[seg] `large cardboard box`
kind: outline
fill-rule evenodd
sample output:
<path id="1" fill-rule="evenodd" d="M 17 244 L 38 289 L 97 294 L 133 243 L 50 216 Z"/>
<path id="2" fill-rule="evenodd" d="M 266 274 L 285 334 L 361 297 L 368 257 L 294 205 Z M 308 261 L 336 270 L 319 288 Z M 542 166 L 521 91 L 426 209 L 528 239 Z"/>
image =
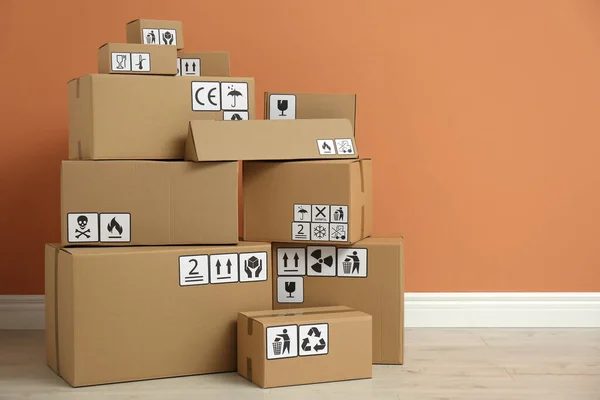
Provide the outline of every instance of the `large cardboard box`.
<path id="1" fill-rule="evenodd" d="M 127 23 L 126 28 L 126 37 L 127 43 L 154 45 L 165 45 L 172 46 L 179 50 L 184 49 L 184 43 L 182 22 L 178 21 L 159 20 L 147 19 L 137 19 Z"/>
<path id="2" fill-rule="evenodd" d="M 98 72 L 106 74 L 169 75 L 174 76 L 177 72 L 177 53 L 176 48 L 169 46 L 152 46 L 139 44 L 117 43 L 106 43 L 98 49 Z"/>
<path id="3" fill-rule="evenodd" d="M 252 311 L 239 313 L 238 322 L 238 374 L 264 388 L 368 378 L 372 378 L 371 339 L 371 315 L 346 307 L 320 307 L 316 308 L 302 308 L 283 311 Z"/>
<path id="4" fill-rule="evenodd" d="M 177 51 L 177 61 L 178 67 L 177 76 L 209 76 L 226 77 L 230 76 L 230 53 L 225 51 L 219 52 L 191 52 Z"/>
<path id="5" fill-rule="evenodd" d="M 255 240 L 275 242 L 336 243 L 354 243 L 372 234 L 372 164 L 370 158 L 356 160 L 331 160 L 276 162 L 264 162 L 254 161 L 244 162 L 243 185 L 244 230 L 243 237 L 247 240 Z"/>
<path id="6" fill-rule="evenodd" d="M 358 158 L 358 153 L 351 125 L 347 119 L 315 119 L 313 120 L 281 120 L 277 121 L 265 120 L 239 121 L 205 121 L 201 120 L 191 121 L 186 147 L 185 159 L 193 161 L 267 160 L 292 160 L 315 159 Z"/>
<path id="7" fill-rule="evenodd" d="M 356 120 L 356 94 L 350 94 L 308 93 L 296 93 L 266 92 L 264 97 L 265 105 L 265 119 L 310 119 L 333 118 L 344 118 L 349 120 L 352 124 L 353 129 L 355 132 Z"/>
<path id="8" fill-rule="evenodd" d="M 278 310 L 299 307 L 307 307 L 345 305 L 371 315 L 373 319 L 373 364 L 403 364 L 404 352 L 404 246 L 402 238 L 375 238 L 371 237 L 360 241 L 351 246 L 310 246 L 291 244 L 275 243 L 272 250 L 273 262 L 273 308 Z"/>
<path id="9" fill-rule="evenodd" d="M 46 348 L 48 365 L 73 386 L 81 386 L 219 372 L 231 372 L 237 370 L 236 325 L 238 311 L 271 308 L 270 245 L 265 243 L 241 243 L 236 246 L 184 246 L 97 248 L 61 248 L 46 245 Z"/>
<path id="10" fill-rule="evenodd" d="M 62 246 L 84 245 L 99 246 L 198 244 L 234 244 L 238 242 L 238 162 L 208 163 L 150 161 L 63 161 L 61 180 L 61 216 Z"/>
<path id="11" fill-rule="evenodd" d="M 231 119 L 234 114 L 241 119 L 255 119 L 254 79 L 233 77 L 195 77 L 141 76 L 109 74 L 89 74 L 68 82 L 69 159 L 148 159 L 152 160 L 169 159 L 183 159 L 190 120 L 203 119 L 214 120 Z"/>

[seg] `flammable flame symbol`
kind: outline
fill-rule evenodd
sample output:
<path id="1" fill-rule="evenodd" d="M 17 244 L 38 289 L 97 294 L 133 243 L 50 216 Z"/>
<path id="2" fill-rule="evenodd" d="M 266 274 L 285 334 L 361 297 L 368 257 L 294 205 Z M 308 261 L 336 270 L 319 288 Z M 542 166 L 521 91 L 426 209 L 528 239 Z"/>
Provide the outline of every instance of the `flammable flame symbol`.
<path id="1" fill-rule="evenodd" d="M 115 217 L 113 217 L 109 224 L 107 226 L 108 231 L 111 233 L 113 233 L 113 229 L 115 229 L 119 234 L 119 235 L 123 233 L 123 229 L 121 225 L 117 222 Z"/>

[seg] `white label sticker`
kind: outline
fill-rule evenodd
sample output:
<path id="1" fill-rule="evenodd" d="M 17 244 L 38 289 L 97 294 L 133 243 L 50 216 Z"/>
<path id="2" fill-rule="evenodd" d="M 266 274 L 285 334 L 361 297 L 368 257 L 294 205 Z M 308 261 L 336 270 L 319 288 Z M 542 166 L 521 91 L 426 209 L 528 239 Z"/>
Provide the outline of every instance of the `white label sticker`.
<path id="1" fill-rule="evenodd" d="M 306 223 L 298 222 L 293 222 L 292 225 L 292 240 L 297 240 L 306 241 L 310 240 L 310 232 L 311 228 L 310 226 L 311 224 L 307 222 Z"/>
<path id="2" fill-rule="evenodd" d="M 179 259 L 180 286 L 205 285 L 209 283 L 209 264 L 208 255 L 194 255 L 190 256 L 180 256 Z"/>
<path id="3" fill-rule="evenodd" d="M 178 58 L 179 65 L 180 71 L 179 70 L 180 76 L 201 76 L 200 72 L 201 60 L 197 58 Z"/>
<path id="4" fill-rule="evenodd" d="M 177 45 L 177 34 L 176 30 L 172 29 L 159 29 L 160 43 L 160 44 L 165 45 Z"/>
<path id="5" fill-rule="evenodd" d="M 329 224 L 327 223 L 311 223 L 311 240 L 316 241 L 328 241 L 329 239 Z"/>
<path id="6" fill-rule="evenodd" d="M 128 213 L 100 213 L 100 242 L 131 242 L 131 215 Z"/>
<path id="7" fill-rule="evenodd" d="M 238 282 L 238 253 L 232 253 L 230 254 L 220 254 L 210 255 L 209 259 L 210 269 L 210 283 L 213 284 Z"/>
<path id="8" fill-rule="evenodd" d="M 124 53 L 112 52 L 111 55 L 111 70 L 118 72 L 131 71 L 131 58 L 130 53 Z"/>
<path id="9" fill-rule="evenodd" d="M 303 277 L 299 276 L 282 276 L 277 278 L 277 299 L 279 303 L 303 303 L 304 298 L 303 295 Z"/>
<path id="10" fill-rule="evenodd" d="M 269 119 L 273 120 L 280 119 L 296 119 L 296 96 L 288 94 L 273 94 L 269 96 Z"/>
<path id="11" fill-rule="evenodd" d="M 240 120 L 249 120 L 249 112 L 247 111 L 224 111 L 223 114 L 223 120 L 231 120 L 235 121 Z"/>
<path id="12" fill-rule="evenodd" d="M 312 222 L 329 222 L 330 212 L 330 206 L 328 205 L 312 205 Z"/>
<path id="13" fill-rule="evenodd" d="M 333 223 L 348 223 L 348 206 L 344 205 L 332 205 L 330 208 L 331 215 L 330 220 Z"/>
<path id="14" fill-rule="evenodd" d="M 287 325 L 285 326 L 266 327 L 266 356 L 267 360 L 297 357 L 298 355 L 298 325 Z"/>
<path id="15" fill-rule="evenodd" d="M 335 139 L 336 149 L 337 149 L 337 153 L 341 155 L 353 155 L 354 153 L 354 149 L 353 144 L 351 139 Z"/>
<path id="16" fill-rule="evenodd" d="M 306 274 L 306 248 L 277 248 L 277 271 L 278 275 L 293 275 L 297 276 Z"/>
<path id="17" fill-rule="evenodd" d="M 294 221 L 299 222 L 310 222 L 311 220 L 311 205 L 301 204 L 295 204 L 294 207 Z"/>
<path id="18" fill-rule="evenodd" d="M 319 139 L 318 141 L 317 139 L 317 144 L 319 152 L 322 155 L 336 155 L 335 150 L 334 141 L 330 139 Z"/>
<path id="19" fill-rule="evenodd" d="M 329 347 L 328 324 L 303 325 L 299 325 L 299 356 L 305 356 L 324 355 L 328 354 Z"/>
<path id="20" fill-rule="evenodd" d="M 338 248 L 338 266 L 337 277 L 357 277 L 362 278 L 367 277 L 368 273 L 368 256 L 367 249 L 363 248 Z"/>
<path id="21" fill-rule="evenodd" d="M 335 246 L 308 246 L 307 251 L 308 255 L 307 276 L 336 276 L 336 250 Z"/>
<path id="22" fill-rule="evenodd" d="M 154 29 L 146 28 L 142 30 L 143 42 L 145 44 L 159 44 L 159 29 Z"/>
<path id="23" fill-rule="evenodd" d="M 348 225 L 343 223 L 331 223 L 329 227 L 330 241 L 344 242 L 348 242 Z"/>
<path id="24" fill-rule="evenodd" d="M 266 281 L 269 267 L 267 260 L 267 252 L 259 252 L 255 253 L 240 253 L 239 257 L 240 267 L 239 278 L 240 276 L 240 282 L 245 282 Z"/>
<path id="25" fill-rule="evenodd" d="M 192 111 L 217 111 L 221 110 L 221 101 L 220 86 L 219 82 L 200 82 L 196 81 L 191 83 L 192 107 Z"/>
<path id="26" fill-rule="evenodd" d="M 248 83 L 244 82 L 221 82 L 222 106 L 223 110 L 248 110 Z"/>
<path id="27" fill-rule="evenodd" d="M 151 70 L 150 53 L 131 53 L 132 72 L 150 72 Z"/>
<path id="28" fill-rule="evenodd" d="M 99 242 L 98 213 L 69 213 L 67 216 L 67 239 L 69 243 L 84 243 Z"/>

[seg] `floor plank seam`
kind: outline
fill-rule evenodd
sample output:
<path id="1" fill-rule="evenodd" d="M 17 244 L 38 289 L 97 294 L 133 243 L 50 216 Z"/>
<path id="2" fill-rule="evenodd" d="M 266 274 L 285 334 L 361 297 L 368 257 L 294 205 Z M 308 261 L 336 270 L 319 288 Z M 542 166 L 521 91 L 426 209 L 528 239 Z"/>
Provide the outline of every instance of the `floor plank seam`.
<path id="1" fill-rule="evenodd" d="M 509 372 L 507 368 L 503 368 L 508 375 L 511 379 L 513 381 L 515 381 L 515 379 L 511 373 Z"/>

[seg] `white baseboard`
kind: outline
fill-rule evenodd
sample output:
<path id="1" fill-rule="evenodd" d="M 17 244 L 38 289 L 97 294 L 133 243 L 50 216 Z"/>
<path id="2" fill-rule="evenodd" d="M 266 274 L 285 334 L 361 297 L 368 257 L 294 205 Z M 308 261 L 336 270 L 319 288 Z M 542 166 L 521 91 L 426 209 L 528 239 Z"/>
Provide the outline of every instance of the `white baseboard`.
<path id="1" fill-rule="evenodd" d="M 600 328 L 600 292 L 592 293 L 405 293 L 405 327 L 410 328 L 455 328 L 459 327 L 478 328 L 572 328 L 589 327 Z M 44 295 L 0 295 L 0 329 L 12 329 L 35 330 L 44 329 L 45 324 L 44 303 Z"/>

